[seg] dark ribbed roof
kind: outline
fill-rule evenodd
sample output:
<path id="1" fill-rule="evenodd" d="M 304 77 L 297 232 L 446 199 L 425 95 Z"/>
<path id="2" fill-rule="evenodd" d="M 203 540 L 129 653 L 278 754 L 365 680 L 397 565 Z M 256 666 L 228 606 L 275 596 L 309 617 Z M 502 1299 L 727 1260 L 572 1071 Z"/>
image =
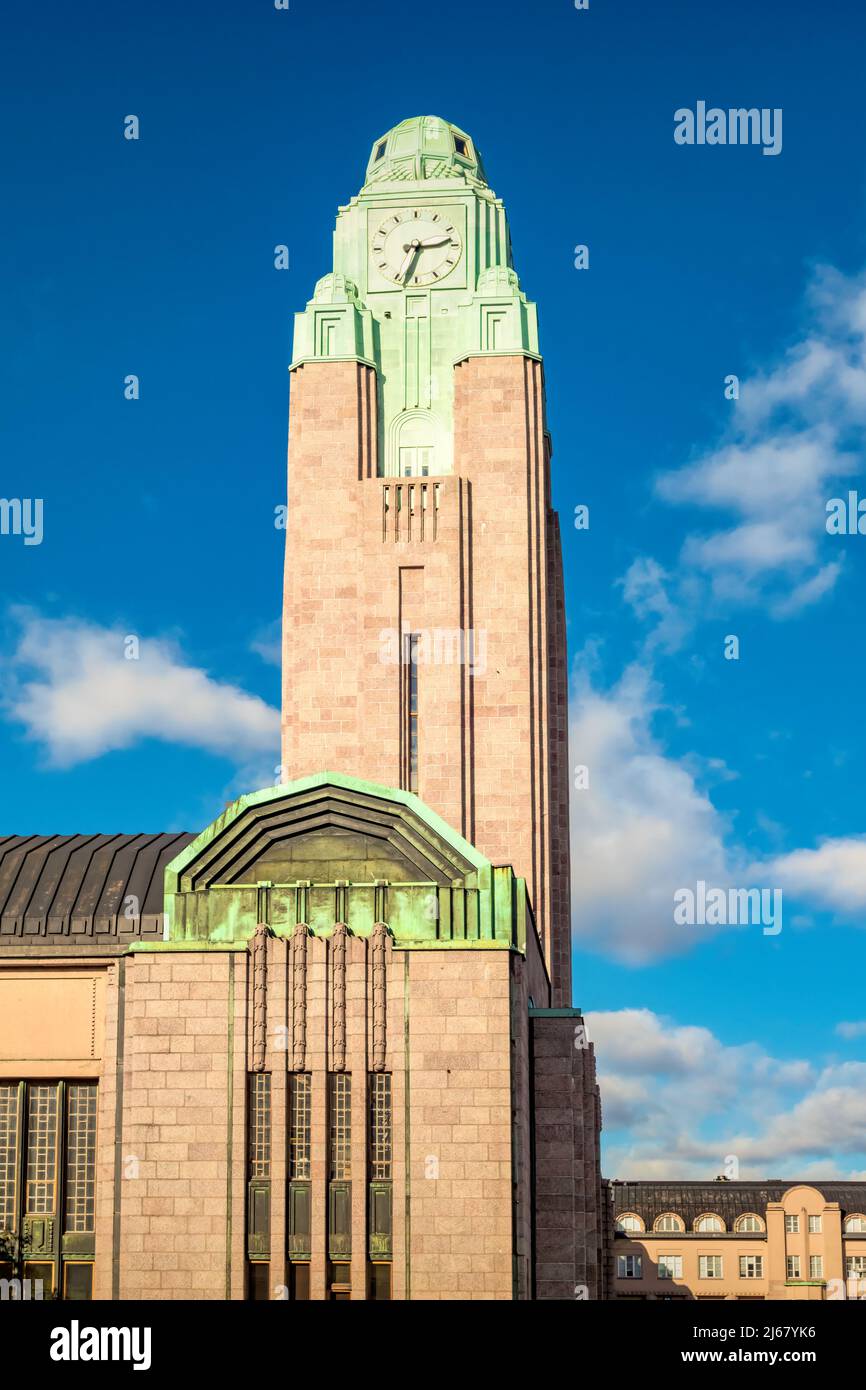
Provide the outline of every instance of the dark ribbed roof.
<path id="1" fill-rule="evenodd" d="M 0 947 L 40 940 L 68 945 L 78 942 L 91 949 L 94 943 L 160 937 L 163 929 L 165 865 L 195 837 L 189 833 L 128 835 L 14 836 L 0 837 Z"/>
<path id="2" fill-rule="evenodd" d="M 778 1202 L 790 1188 L 801 1185 L 812 1187 L 821 1192 L 827 1202 L 839 1203 L 842 1212 L 863 1212 L 866 1207 L 866 1182 L 830 1182 L 792 1179 L 784 1180 L 700 1182 L 654 1181 L 610 1181 L 615 1216 L 625 1212 L 633 1212 L 641 1216 L 649 1227 L 664 1212 L 678 1213 L 688 1226 L 702 1213 L 715 1213 L 722 1217 L 729 1228 L 738 1215 L 748 1212 L 761 1214 L 769 1202 Z"/>

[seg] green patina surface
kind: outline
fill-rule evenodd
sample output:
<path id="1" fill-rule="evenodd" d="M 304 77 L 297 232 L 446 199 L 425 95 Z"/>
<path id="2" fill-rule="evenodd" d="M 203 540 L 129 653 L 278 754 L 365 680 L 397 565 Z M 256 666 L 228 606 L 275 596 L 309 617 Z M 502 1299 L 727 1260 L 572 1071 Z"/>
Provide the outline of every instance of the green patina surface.
<path id="1" fill-rule="evenodd" d="M 234 802 L 169 864 L 165 873 L 166 940 L 159 943 L 137 943 L 135 950 L 242 949 L 262 921 L 277 934 L 291 934 L 300 922 L 316 935 L 329 936 L 337 922 L 344 922 L 355 935 L 368 935 L 378 921 L 385 921 L 399 947 L 431 949 L 474 947 L 525 950 L 527 933 L 534 930 L 524 882 L 508 866 L 494 866 L 413 794 L 331 772 L 245 795 Z"/>
<path id="2" fill-rule="evenodd" d="M 453 364 L 469 356 L 523 353 L 538 357 L 537 310 L 521 291 L 512 260 L 510 235 L 504 206 L 489 187 L 475 143 L 460 128 L 437 117 L 424 116 L 402 122 L 374 143 L 363 187 L 339 213 L 334 234 L 332 271 L 319 280 L 307 309 L 296 316 L 292 368 L 317 360 L 358 360 L 376 367 L 379 393 L 379 457 L 383 474 L 404 473 L 406 461 L 424 449 L 431 476 L 453 471 Z M 423 232 L 439 226 L 453 226 L 456 243 L 447 262 L 432 251 L 423 252 L 403 283 L 395 280 L 396 261 L 386 248 L 396 246 L 398 256 L 411 241 L 412 220 L 417 212 Z M 395 230 L 394 217 L 405 218 Z"/>

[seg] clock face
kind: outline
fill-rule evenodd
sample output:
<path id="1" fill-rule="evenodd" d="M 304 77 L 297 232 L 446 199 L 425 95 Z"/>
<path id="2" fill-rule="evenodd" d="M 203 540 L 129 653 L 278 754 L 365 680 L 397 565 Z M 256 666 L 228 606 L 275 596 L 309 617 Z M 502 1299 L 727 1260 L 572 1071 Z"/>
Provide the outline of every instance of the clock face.
<path id="1" fill-rule="evenodd" d="M 396 210 L 380 224 L 373 235 L 371 247 L 372 260 L 382 275 L 397 284 L 411 287 L 431 285 L 449 275 L 459 260 L 462 249 L 460 236 L 448 213 L 421 208 Z"/>

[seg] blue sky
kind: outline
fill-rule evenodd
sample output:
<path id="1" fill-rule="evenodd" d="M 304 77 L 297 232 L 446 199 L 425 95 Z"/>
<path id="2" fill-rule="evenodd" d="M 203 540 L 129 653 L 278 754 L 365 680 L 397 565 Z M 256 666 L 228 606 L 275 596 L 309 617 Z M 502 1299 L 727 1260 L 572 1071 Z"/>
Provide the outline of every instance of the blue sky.
<path id="1" fill-rule="evenodd" d="M 437 113 L 471 132 L 508 210 L 521 287 L 538 303 L 554 444 L 553 492 L 562 519 L 573 686 L 572 757 L 590 768 L 590 790 L 574 793 L 575 1001 L 590 1012 L 604 1086 L 608 1173 L 713 1176 L 733 1151 L 746 1174 L 866 1173 L 866 749 L 862 718 L 864 537 L 825 534 L 825 500 L 865 485 L 866 285 L 863 72 L 866 14 L 855 0 L 652 5 L 440 3 L 418 8 L 293 0 L 287 14 L 262 3 L 44 6 L 6 18 L 1 59 L 4 148 L 2 496 L 45 498 L 43 544 L 0 536 L 0 744 L 3 833 L 200 828 L 238 791 L 273 780 L 278 671 L 271 657 L 283 562 L 272 510 L 283 499 L 291 318 L 328 267 L 334 210 L 359 187 L 372 140 L 407 115 Z M 783 888 L 784 931 L 673 927 L 670 893 L 697 881 Z M 673 112 L 697 104 L 783 108 L 783 150 L 675 145 Z M 137 634 L 150 664 L 117 675 L 117 642 Z M 578 533 L 570 522 L 577 504 L 590 505 L 591 529 Z M 274 244 L 290 246 L 291 270 L 274 271 Z M 126 114 L 141 117 L 140 141 L 121 138 Z M 140 375 L 141 400 L 122 399 L 126 374 Z M 590 246 L 590 270 L 573 269 L 575 244 Z M 725 635 L 740 637 L 740 660 L 723 659 Z M 727 374 L 741 377 L 740 401 L 724 399 Z"/>

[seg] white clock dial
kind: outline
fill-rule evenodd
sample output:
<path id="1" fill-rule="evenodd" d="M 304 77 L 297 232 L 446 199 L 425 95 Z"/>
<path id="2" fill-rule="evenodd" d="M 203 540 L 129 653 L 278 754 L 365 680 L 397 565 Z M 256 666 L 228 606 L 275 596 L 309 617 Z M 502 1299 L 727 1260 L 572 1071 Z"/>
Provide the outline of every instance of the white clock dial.
<path id="1" fill-rule="evenodd" d="M 408 287 L 420 287 L 432 284 L 448 276 L 459 261 L 462 249 L 459 233 L 448 213 L 422 208 L 410 208 L 396 211 L 383 220 L 373 235 L 371 249 L 373 263 L 382 275 L 395 283 Z"/>

